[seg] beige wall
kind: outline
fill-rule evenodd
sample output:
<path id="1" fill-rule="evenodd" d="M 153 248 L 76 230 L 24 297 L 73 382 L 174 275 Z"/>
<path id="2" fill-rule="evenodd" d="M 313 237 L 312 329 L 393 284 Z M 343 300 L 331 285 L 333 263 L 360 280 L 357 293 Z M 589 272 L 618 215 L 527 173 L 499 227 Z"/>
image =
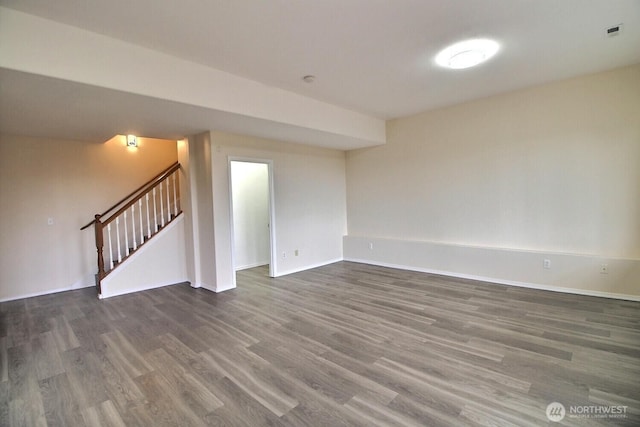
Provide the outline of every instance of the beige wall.
<path id="1" fill-rule="evenodd" d="M 388 145 L 349 152 L 342 152 L 218 132 L 202 134 L 183 149 L 195 173 L 190 178 L 206 182 L 206 194 L 193 187 L 188 195 L 196 216 L 208 216 L 210 221 L 199 225 L 186 217 L 187 259 L 194 258 L 188 243 L 207 231 L 206 246 L 199 271 L 188 262 L 190 280 L 199 285 L 198 274 L 211 278 L 213 291 L 232 287 L 228 156 L 272 160 L 274 167 L 277 255 L 276 274 L 285 274 L 342 258 L 342 235 L 350 231 L 344 246 L 346 258 L 508 282 L 527 282 L 527 278 L 541 285 L 615 294 L 639 295 L 640 211 L 640 65 L 502 95 L 388 122 Z M 92 230 L 78 231 L 92 216 L 172 162 L 177 158 L 175 141 L 142 140 L 139 150 L 129 150 L 120 139 L 101 144 L 39 139 L 1 135 L 0 144 L 0 300 L 91 285 L 95 271 L 95 253 Z M 517 255 L 518 272 L 501 268 Z M 552 270 L 540 271 L 543 257 L 552 259 Z M 598 274 L 602 261 L 614 268 L 605 276 Z"/>
<path id="2" fill-rule="evenodd" d="M 96 269 L 96 252 L 92 227 L 81 232 L 80 227 L 90 221 L 95 213 L 103 210 L 177 160 L 176 141 L 140 138 L 140 146 L 136 149 L 127 148 L 120 136 L 102 144 L 0 135 L 0 258 L 0 300 L 10 299 L 92 285 Z M 53 225 L 48 225 L 48 218 L 53 218 Z"/>
<path id="3" fill-rule="evenodd" d="M 274 221 L 271 226 L 275 233 L 275 260 L 273 268 L 275 276 L 286 274 L 337 261 L 342 259 L 342 239 L 346 231 L 345 152 L 336 150 L 319 148 L 215 131 L 211 131 L 189 137 L 177 145 L 183 174 L 182 183 L 190 182 L 190 188 L 182 193 L 188 279 L 193 287 L 201 287 L 219 292 L 235 287 L 235 271 L 232 258 L 231 201 L 229 160 L 265 160 L 272 165 L 273 175 Z"/>
<path id="4" fill-rule="evenodd" d="M 346 204 L 345 155 L 342 151 L 318 148 L 220 132 L 212 132 L 213 182 L 216 252 L 217 265 L 225 270 L 218 272 L 218 279 L 224 287 L 230 274 L 234 274 L 231 256 L 231 230 L 229 182 L 229 157 L 248 158 L 273 161 L 273 169 L 275 216 L 274 220 L 276 261 L 274 267 L 274 275 L 278 276 L 337 261 L 342 259 L 342 238 L 346 231 Z M 297 248 L 299 255 L 294 255 Z"/>
<path id="5" fill-rule="evenodd" d="M 349 152 L 347 158 L 348 227 L 350 236 L 388 239 L 401 242 L 418 241 L 478 248 L 501 248 L 547 254 L 579 254 L 605 258 L 640 259 L 640 65 L 545 85 L 390 121 L 387 130 L 388 143 L 383 146 Z M 383 253 L 370 253 L 368 249 L 349 256 L 361 259 L 376 258 L 379 263 L 391 259 Z M 413 260 L 425 269 L 448 270 L 444 267 L 429 266 L 428 260 Z M 610 287 L 631 293 L 628 285 L 623 287 Z M 536 259 L 534 269 L 540 269 Z"/>

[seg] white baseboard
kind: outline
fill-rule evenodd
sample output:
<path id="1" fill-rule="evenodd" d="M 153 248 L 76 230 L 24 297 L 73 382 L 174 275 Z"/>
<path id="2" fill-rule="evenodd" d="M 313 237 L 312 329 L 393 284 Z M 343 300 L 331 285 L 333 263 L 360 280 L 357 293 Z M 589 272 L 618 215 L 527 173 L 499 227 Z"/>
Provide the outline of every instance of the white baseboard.
<path id="1" fill-rule="evenodd" d="M 218 287 L 212 286 L 202 282 L 187 282 L 185 283 L 189 283 L 192 288 L 197 289 L 199 288 L 207 290 L 216 293 L 224 292 L 225 291 L 236 288 L 236 286 L 235 285 L 231 285 L 220 287 Z"/>
<path id="2" fill-rule="evenodd" d="M 218 287 L 212 292 L 219 293 L 233 289 L 237 288 L 236 287 L 235 285 L 231 284 L 232 285 Z"/>
<path id="3" fill-rule="evenodd" d="M 425 273 L 444 276 L 466 279 L 484 282 L 541 290 L 589 296 L 636 301 L 640 301 L 640 296 L 597 291 L 583 290 L 572 288 L 560 287 L 523 282 L 499 279 L 483 276 L 457 273 L 448 271 L 436 270 L 415 267 L 406 265 L 380 262 L 361 259 L 357 259 L 345 258 L 344 261 L 378 266 Z"/>
<path id="4" fill-rule="evenodd" d="M 283 271 L 279 271 L 274 273 L 274 277 L 279 277 L 300 272 L 315 268 L 321 267 L 338 262 L 343 261 L 343 257 L 330 260 L 325 261 L 289 270 Z"/>
<path id="5" fill-rule="evenodd" d="M 401 269 L 483 281 L 528 288 L 583 295 L 635 301 L 640 301 L 640 260 L 581 254 L 571 254 L 514 249 L 471 246 L 464 245 L 358 236 L 344 236 L 344 260 Z M 603 263 L 608 266 L 608 274 L 601 274 L 600 269 Z M 544 260 L 550 260 L 550 268 L 544 268 Z"/>
<path id="6" fill-rule="evenodd" d="M 52 289 L 48 289 L 44 291 L 22 294 L 16 296 L 12 296 L 4 298 L 0 298 L 0 302 L 6 302 L 29 298 L 43 296 L 57 293 L 64 292 L 81 289 L 91 287 L 96 285 L 94 284 L 88 284 L 81 285 L 82 281 L 79 281 L 67 287 Z"/>
<path id="7" fill-rule="evenodd" d="M 114 291 L 116 292 L 105 294 L 104 293 L 99 295 L 100 299 L 110 298 L 135 292 L 139 292 L 168 286 L 170 286 L 187 283 L 185 280 L 181 282 L 161 283 L 155 283 L 151 285 L 135 287 L 131 287 L 124 290 Z"/>
<path id="8" fill-rule="evenodd" d="M 200 281 L 197 285 L 196 287 L 199 288 L 209 290 L 209 291 L 216 292 L 216 286 L 212 285 L 211 285 L 208 283 Z"/>
<path id="9" fill-rule="evenodd" d="M 249 269 L 266 265 L 270 264 L 269 263 L 269 261 L 264 261 L 266 262 L 259 262 L 251 264 L 240 266 L 236 267 L 235 270 L 238 271 Z"/>
<path id="10" fill-rule="evenodd" d="M 88 287 L 96 286 L 96 279 L 95 274 L 87 274 L 86 276 L 72 284 L 70 287 L 70 290 L 80 289 Z"/>

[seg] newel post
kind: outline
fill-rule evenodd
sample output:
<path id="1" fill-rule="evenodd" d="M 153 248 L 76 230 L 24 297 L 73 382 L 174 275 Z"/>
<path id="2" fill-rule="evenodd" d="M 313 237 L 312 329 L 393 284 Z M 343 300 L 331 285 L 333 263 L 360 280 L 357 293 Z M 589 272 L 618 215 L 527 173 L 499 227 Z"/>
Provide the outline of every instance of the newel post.
<path id="1" fill-rule="evenodd" d="M 97 252 L 98 273 L 98 288 L 100 285 L 100 281 L 105 275 L 104 265 L 103 248 L 103 225 L 101 221 L 100 222 L 101 215 L 96 213 L 95 218 L 95 236 Z"/>

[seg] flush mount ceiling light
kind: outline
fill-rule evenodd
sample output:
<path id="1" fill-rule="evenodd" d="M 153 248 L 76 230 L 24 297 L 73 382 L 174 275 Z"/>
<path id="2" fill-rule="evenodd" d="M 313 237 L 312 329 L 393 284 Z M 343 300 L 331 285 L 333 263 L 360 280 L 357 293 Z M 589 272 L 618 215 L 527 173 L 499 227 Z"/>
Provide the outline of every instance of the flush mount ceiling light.
<path id="1" fill-rule="evenodd" d="M 443 67 L 454 69 L 462 69 L 472 67 L 486 61 L 496 54 L 499 49 L 498 43 L 489 39 L 470 39 L 453 44 L 440 51 L 435 58 L 436 63 Z"/>

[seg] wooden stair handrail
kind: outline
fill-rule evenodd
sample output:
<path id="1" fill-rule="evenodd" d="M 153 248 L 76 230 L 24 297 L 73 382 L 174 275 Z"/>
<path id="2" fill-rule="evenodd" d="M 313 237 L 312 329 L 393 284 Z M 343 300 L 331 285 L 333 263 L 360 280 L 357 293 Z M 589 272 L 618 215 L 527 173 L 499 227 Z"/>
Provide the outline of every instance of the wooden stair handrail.
<path id="1" fill-rule="evenodd" d="M 152 191 L 156 187 L 158 186 L 174 172 L 179 169 L 179 165 L 176 164 L 169 169 L 166 176 L 164 176 L 156 181 L 149 184 L 146 188 L 124 205 L 107 219 L 101 222 L 104 225 L 106 225 L 114 220 L 128 209 L 146 194 Z"/>
<path id="2" fill-rule="evenodd" d="M 156 185 L 153 185 L 163 180 L 172 173 L 179 169 L 180 165 L 178 162 L 176 162 L 170 166 L 135 190 L 115 204 L 101 214 L 98 214 L 102 217 L 127 200 L 140 193 L 146 193 L 146 190 L 151 188 Z M 95 217 L 94 219 L 81 228 L 80 230 L 83 230 L 96 223 Z"/>

